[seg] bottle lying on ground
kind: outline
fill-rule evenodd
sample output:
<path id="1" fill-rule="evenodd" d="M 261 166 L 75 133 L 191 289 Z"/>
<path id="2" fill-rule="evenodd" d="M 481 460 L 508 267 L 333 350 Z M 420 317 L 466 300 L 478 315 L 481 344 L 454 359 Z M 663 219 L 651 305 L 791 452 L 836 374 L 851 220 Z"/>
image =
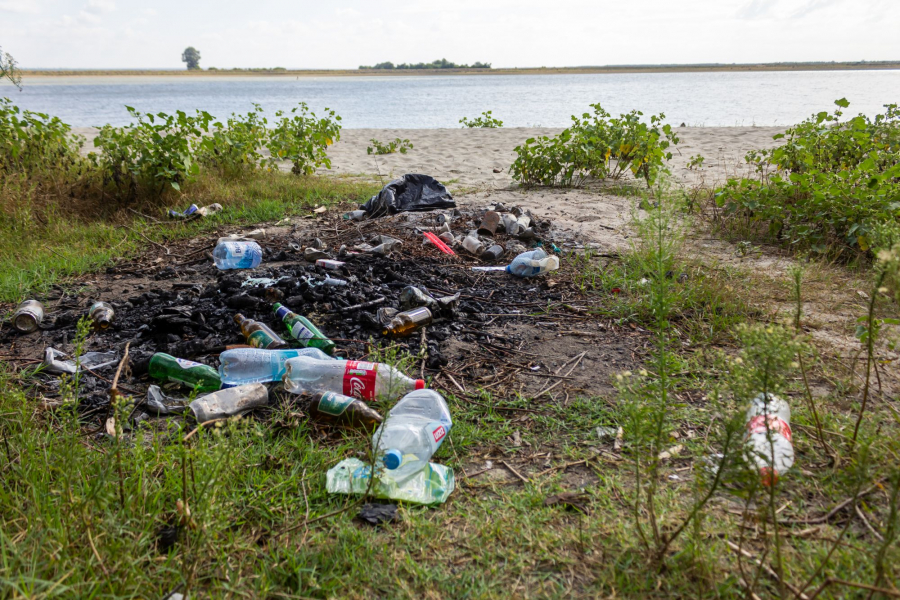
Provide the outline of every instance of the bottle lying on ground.
<path id="1" fill-rule="evenodd" d="M 177 382 L 200 392 L 211 392 L 221 388 L 221 380 L 215 368 L 192 361 L 174 357 L 164 353 L 156 353 L 150 359 L 148 369 L 150 376 L 160 380 Z"/>
<path id="2" fill-rule="evenodd" d="M 751 400 L 746 416 L 746 428 L 745 441 L 748 458 L 759 468 L 762 484 L 770 487 L 777 482 L 780 476 L 790 469 L 794 461 L 794 452 L 792 444 L 792 432 L 790 426 L 791 413 L 789 405 L 782 399 L 772 394 L 759 394 Z"/>
<path id="3" fill-rule="evenodd" d="M 288 344 L 270 328 L 262 322 L 247 318 L 239 313 L 234 316 L 234 320 L 240 327 L 242 333 L 250 345 L 256 348 L 269 349 L 269 350 L 276 349 L 287 348 Z"/>
<path id="4" fill-rule="evenodd" d="M 100 301 L 93 304 L 88 311 L 88 316 L 93 323 L 93 327 L 98 330 L 104 330 L 109 327 L 114 317 L 114 310 L 108 303 Z"/>
<path id="5" fill-rule="evenodd" d="M 197 398 L 188 406 L 199 424 L 244 413 L 255 408 L 268 405 L 268 390 L 263 384 L 255 383 L 220 390 Z"/>
<path id="6" fill-rule="evenodd" d="M 262 257 L 262 249 L 256 242 L 250 241 L 226 241 L 220 240 L 213 251 L 213 257 L 216 267 L 221 270 L 240 269 L 249 269 L 256 268 L 261 263 Z"/>
<path id="7" fill-rule="evenodd" d="M 400 337 L 408 335 L 420 327 L 430 324 L 433 318 L 430 310 L 425 307 L 420 307 L 415 309 L 403 312 L 397 313 L 385 327 L 383 331 L 383 335 L 390 335 Z"/>
<path id="8" fill-rule="evenodd" d="M 26 300 L 19 305 L 12 318 L 13 325 L 19 332 L 28 333 L 38 330 L 44 316 L 44 307 L 38 300 Z"/>
<path id="9" fill-rule="evenodd" d="M 309 408 L 310 416 L 315 419 L 354 428 L 364 429 L 368 431 L 374 431 L 383 420 L 380 414 L 371 408 L 362 400 L 334 392 L 320 392 L 314 394 Z"/>
<path id="10" fill-rule="evenodd" d="M 424 381 L 420 379 L 411 379 L 389 365 L 378 363 L 338 360 L 319 360 L 307 357 L 287 359 L 285 365 L 286 371 L 283 379 L 286 390 L 291 393 L 332 391 L 369 401 L 397 399 L 406 392 L 424 388 Z"/>
<path id="11" fill-rule="evenodd" d="M 387 475 L 398 482 L 426 468 L 431 457 L 436 451 L 452 427 L 452 421 L 449 410 L 442 396 L 433 390 L 422 390 L 412 392 L 404 396 L 389 412 L 385 421 L 373 435 L 373 446 L 388 471 Z"/>
<path id="12" fill-rule="evenodd" d="M 279 381 L 285 376 L 285 362 L 289 359 L 301 356 L 306 356 L 322 360 L 332 360 L 332 358 L 317 348 L 284 349 L 270 350 L 255 348 L 228 349 L 220 354 L 219 374 L 223 383 L 233 385 Z"/>
<path id="13" fill-rule="evenodd" d="M 335 343 L 327 338 L 311 321 L 303 316 L 293 312 L 288 308 L 279 303 L 274 303 L 273 308 L 276 316 L 281 319 L 290 332 L 291 336 L 299 342 L 302 346 L 307 347 L 319 348 L 327 354 L 333 354 L 335 347 Z"/>

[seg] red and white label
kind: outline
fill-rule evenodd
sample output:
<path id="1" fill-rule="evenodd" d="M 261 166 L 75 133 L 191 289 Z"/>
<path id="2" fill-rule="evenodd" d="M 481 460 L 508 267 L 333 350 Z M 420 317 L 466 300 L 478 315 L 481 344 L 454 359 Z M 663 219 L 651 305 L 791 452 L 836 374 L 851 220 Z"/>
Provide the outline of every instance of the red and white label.
<path id="1" fill-rule="evenodd" d="M 770 432 L 773 434 L 780 434 L 786 438 L 788 442 L 792 442 L 792 432 L 788 423 L 774 415 L 759 415 L 750 419 L 747 425 L 748 434 L 764 433 Z"/>
<path id="2" fill-rule="evenodd" d="M 432 433 L 435 443 L 440 443 L 445 436 L 446 435 L 446 431 L 443 424 L 435 429 Z"/>
<path id="3" fill-rule="evenodd" d="M 347 361 L 343 382 L 343 391 L 344 395 L 355 397 L 368 401 L 374 401 L 376 397 L 377 363 L 354 361 Z"/>

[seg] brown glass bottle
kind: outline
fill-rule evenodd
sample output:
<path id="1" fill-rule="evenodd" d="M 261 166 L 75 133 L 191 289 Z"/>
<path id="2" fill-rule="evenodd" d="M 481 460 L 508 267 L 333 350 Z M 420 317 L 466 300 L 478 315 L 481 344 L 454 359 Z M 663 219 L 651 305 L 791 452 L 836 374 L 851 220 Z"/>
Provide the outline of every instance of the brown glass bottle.
<path id="1" fill-rule="evenodd" d="M 385 327 L 383 331 L 383 335 L 390 335 L 398 337 L 407 336 L 413 331 L 420 327 L 430 324 L 433 318 L 430 310 L 425 307 L 420 307 L 415 309 L 398 313 L 391 320 Z"/>
<path id="2" fill-rule="evenodd" d="M 234 320 L 239 326 L 242 333 L 252 347 L 264 349 L 278 349 L 287 348 L 288 344 L 266 325 L 258 321 L 244 317 L 241 313 L 234 315 Z"/>
<path id="3" fill-rule="evenodd" d="M 367 405 L 365 401 L 333 392 L 322 392 L 313 394 L 309 410 L 311 417 L 320 421 L 330 422 L 352 428 L 358 428 L 373 432 L 383 420 L 382 416 Z"/>

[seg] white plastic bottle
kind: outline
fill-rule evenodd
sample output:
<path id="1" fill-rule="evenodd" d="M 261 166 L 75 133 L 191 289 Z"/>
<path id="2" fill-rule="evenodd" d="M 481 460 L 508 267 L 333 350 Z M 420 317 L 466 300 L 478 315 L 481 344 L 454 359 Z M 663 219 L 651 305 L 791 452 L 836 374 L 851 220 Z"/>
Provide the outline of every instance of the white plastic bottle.
<path id="1" fill-rule="evenodd" d="M 430 459 L 446 437 L 452 426 L 452 422 L 449 410 L 442 396 L 433 390 L 422 389 L 407 394 L 391 409 L 386 418 L 373 435 L 373 446 L 377 448 L 377 453 L 381 458 L 390 478 L 400 482 L 426 468 Z"/>
<path id="2" fill-rule="evenodd" d="M 249 269 L 256 268 L 262 262 L 262 249 L 256 242 L 250 241 L 219 241 L 212 253 L 216 265 L 220 270 L 239 269 Z"/>
<path id="3" fill-rule="evenodd" d="M 774 485 L 782 474 L 792 467 L 794 459 L 794 453 L 792 443 L 792 432 L 790 426 L 790 407 L 783 399 L 771 394 L 765 395 L 761 393 L 752 400 L 746 416 L 747 424 L 747 432 L 745 436 L 745 443 L 748 456 L 759 468 L 763 484 L 767 486 Z"/>
<path id="4" fill-rule="evenodd" d="M 356 361 L 334 360 L 320 360 L 308 357 L 289 358 L 285 364 L 284 387 L 291 393 L 332 391 L 369 401 L 395 399 L 410 391 L 424 389 L 424 381 L 420 379 L 412 379 L 387 364 Z"/>
<path id="5" fill-rule="evenodd" d="M 520 277 L 532 277 L 546 272 L 555 270 L 559 268 L 559 258 L 554 255 L 549 255 L 541 248 L 535 250 L 519 254 L 506 268 L 507 272 Z"/>
<path id="6" fill-rule="evenodd" d="M 304 356 L 331 361 L 331 357 L 317 348 L 309 348 L 270 350 L 258 348 L 237 348 L 220 353 L 219 373 L 223 383 L 230 385 L 237 385 L 277 381 L 281 380 L 285 373 L 285 363 L 288 359 Z"/>

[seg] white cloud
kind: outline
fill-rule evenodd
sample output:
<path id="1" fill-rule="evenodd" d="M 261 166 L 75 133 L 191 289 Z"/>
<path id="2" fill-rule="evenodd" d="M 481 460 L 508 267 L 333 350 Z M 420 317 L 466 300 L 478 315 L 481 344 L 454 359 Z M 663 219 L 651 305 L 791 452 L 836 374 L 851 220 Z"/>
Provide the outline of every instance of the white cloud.
<path id="1" fill-rule="evenodd" d="M 86 10 L 92 13 L 107 13 L 113 11 L 116 7 L 115 0 L 89 0 Z"/>
<path id="2" fill-rule="evenodd" d="M 84 23 L 93 24 L 98 24 L 100 21 L 100 17 L 93 13 L 83 10 L 78 13 L 78 20 Z"/>
<path id="3" fill-rule="evenodd" d="M 142 14 L 146 16 L 155 16 L 157 15 L 157 11 L 152 8 L 142 9 Z"/>
<path id="4" fill-rule="evenodd" d="M 37 2 L 33 0 L 4 0 L 0 2 L 0 12 L 6 12 L 22 14 L 36 14 L 40 12 L 40 9 Z"/>

